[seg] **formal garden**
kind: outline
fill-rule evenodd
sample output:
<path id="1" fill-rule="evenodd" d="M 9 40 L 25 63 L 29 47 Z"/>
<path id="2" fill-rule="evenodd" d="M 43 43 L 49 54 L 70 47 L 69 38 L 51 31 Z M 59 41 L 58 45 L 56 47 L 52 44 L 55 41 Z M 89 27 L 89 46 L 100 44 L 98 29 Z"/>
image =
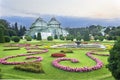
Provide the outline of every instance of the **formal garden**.
<path id="1" fill-rule="evenodd" d="M 29 79 L 58 80 L 62 80 L 60 79 L 67 80 L 116 80 L 114 79 L 119 80 L 120 78 L 119 73 L 120 75 L 120 42 L 119 38 L 120 34 L 120 26 L 116 27 L 113 26 L 112 28 L 106 27 L 105 31 L 104 32 L 104 36 L 100 31 L 105 28 L 104 27 L 99 25 L 95 26 L 96 25 L 92 25 L 88 27 L 82 28 L 66 28 L 66 30 L 70 33 L 66 36 L 61 35 L 49 36 L 46 39 L 42 39 L 41 34 L 42 33 L 39 33 L 33 36 L 27 35 L 25 35 L 26 29 L 26 27 L 21 25 L 22 26 L 18 26 L 16 21 L 15 25 L 10 26 L 9 22 L 5 21 L 7 20 L 0 19 L 0 79 Z"/>
<path id="2" fill-rule="evenodd" d="M 9 43 L 0 43 L 0 62 L 1 74 L 3 79 L 49 79 L 47 80 L 52 79 L 57 80 L 61 79 L 68 80 L 81 80 L 79 79 L 90 80 L 114 80 L 110 72 L 106 66 L 108 63 L 109 50 L 112 44 L 113 46 L 114 42 L 115 41 L 106 41 L 100 42 L 102 41 L 97 42 L 97 44 L 102 44 L 106 46 L 106 49 L 98 48 L 53 48 L 50 46 L 56 45 L 68 43 L 68 44 L 73 43 L 75 42 L 73 41 L 65 41 L 59 40 L 49 41 L 45 40 L 39 41 L 34 40 L 30 41 L 22 40 L 18 43 L 16 43 L 12 41 Z M 87 44 L 92 43 L 96 44 L 96 42 L 92 41 L 88 41 L 90 42 L 86 42 Z"/>

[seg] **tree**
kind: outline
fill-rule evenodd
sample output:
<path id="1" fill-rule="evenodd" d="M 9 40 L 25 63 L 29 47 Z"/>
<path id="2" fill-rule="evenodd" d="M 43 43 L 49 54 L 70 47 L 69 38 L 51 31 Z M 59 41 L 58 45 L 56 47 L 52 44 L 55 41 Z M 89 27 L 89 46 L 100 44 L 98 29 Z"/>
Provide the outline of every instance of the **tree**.
<path id="1" fill-rule="evenodd" d="M 4 43 L 5 42 L 4 37 L 4 33 L 1 27 L 0 29 L 0 43 Z"/>
<path id="2" fill-rule="evenodd" d="M 118 39 L 115 43 L 113 47 L 110 51 L 110 55 L 108 59 L 109 64 L 107 66 L 109 70 L 110 70 L 112 74 L 115 78 L 117 80 L 119 80 L 120 78 L 120 39 Z"/>
<path id="3" fill-rule="evenodd" d="M 86 41 L 90 41 L 89 32 L 87 30 L 86 33 L 85 33 L 83 38 L 85 42 Z"/>
<path id="4" fill-rule="evenodd" d="M 99 40 L 102 41 L 104 40 L 104 36 L 99 36 Z"/>
<path id="5" fill-rule="evenodd" d="M 107 34 L 110 32 L 110 28 L 108 27 L 107 27 L 104 32 Z"/>
<path id="6" fill-rule="evenodd" d="M 37 36 L 37 40 L 42 40 L 41 35 L 41 33 L 38 33 Z"/>
<path id="7" fill-rule="evenodd" d="M 99 36 L 97 35 L 93 37 L 95 38 L 94 39 L 95 41 L 99 39 Z"/>
<path id="8" fill-rule="evenodd" d="M 4 33 L 2 34 L 6 35 L 9 35 L 8 32 L 7 28 L 2 24 L 0 22 L 0 29 L 1 27 Z"/>
<path id="9" fill-rule="evenodd" d="M 81 40 L 81 36 L 77 36 L 76 40 L 79 41 Z"/>
<path id="10" fill-rule="evenodd" d="M 54 39 L 58 39 L 58 37 L 55 33 Z"/>
<path id="11" fill-rule="evenodd" d="M 73 36 L 71 35 L 67 35 L 66 40 L 70 40 L 73 41 Z"/>
<path id="12" fill-rule="evenodd" d="M 25 26 L 20 25 L 19 34 L 19 36 L 23 36 L 24 35 L 26 30 Z"/>
<path id="13" fill-rule="evenodd" d="M 15 30 L 17 34 L 17 36 L 19 36 L 19 32 L 17 22 L 15 22 Z"/>
<path id="14" fill-rule="evenodd" d="M 33 38 L 34 39 L 36 39 L 37 38 L 35 34 Z"/>
<path id="15" fill-rule="evenodd" d="M 10 26 L 9 22 L 5 21 L 7 20 L 1 19 L 0 20 L 0 24 L 1 24 L 6 28 L 8 28 Z"/>
<path id="16" fill-rule="evenodd" d="M 81 40 L 81 36 L 80 32 L 77 32 L 76 40 L 79 41 Z"/>
<path id="17" fill-rule="evenodd" d="M 8 32 L 10 37 L 13 36 L 17 36 L 17 34 L 15 30 L 9 29 Z"/>

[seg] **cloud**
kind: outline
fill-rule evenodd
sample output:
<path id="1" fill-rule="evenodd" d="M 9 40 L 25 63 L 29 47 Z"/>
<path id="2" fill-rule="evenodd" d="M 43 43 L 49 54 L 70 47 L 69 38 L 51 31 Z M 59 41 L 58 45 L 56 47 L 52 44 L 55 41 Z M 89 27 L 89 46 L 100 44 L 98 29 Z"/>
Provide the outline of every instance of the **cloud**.
<path id="1" fill-rule="evenodd" d="M 45 14 L 53 15 L 68 16 L 82 17 L 97 18 L 120 18 L 120 0 L 0 0 L 0 9 L 2 13 L 1 15 L 0 13 L 0 16 L 24 16 L 22 17 L 29 16 L 35 17 Z"/>

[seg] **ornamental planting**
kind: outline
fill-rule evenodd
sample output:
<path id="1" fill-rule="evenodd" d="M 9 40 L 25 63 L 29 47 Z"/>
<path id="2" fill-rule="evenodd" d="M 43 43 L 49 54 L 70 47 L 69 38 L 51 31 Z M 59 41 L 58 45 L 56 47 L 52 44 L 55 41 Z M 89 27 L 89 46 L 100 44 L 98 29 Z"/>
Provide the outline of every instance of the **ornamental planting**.
<path id="1" fill-rule="evenodd" d="M 96 59 L 93 55 L 92 57 L 92 54 L 96 54 L 92 52 L 87 52 L 86 55 L 90 58 L 96 62 L 96 65 L 91 67 L 85 67 L 87 66 L 80 68 L 76 68 L 78 67 L 74 68 L 68 66 L 64 66 L 59 63 L 62 61 L 71 61 L 73 63 L 77 63 L 80 62 L 76 59 L 68 58 L 62 57 L 64 58 L 59 58 L 55 59 L 52 63 L 53 66 L 58 68 L 59 69 L 72 72 L 86 72 L 95 70 L 99 69 L 103 67 L 103 63 L 97 58 Z"/>

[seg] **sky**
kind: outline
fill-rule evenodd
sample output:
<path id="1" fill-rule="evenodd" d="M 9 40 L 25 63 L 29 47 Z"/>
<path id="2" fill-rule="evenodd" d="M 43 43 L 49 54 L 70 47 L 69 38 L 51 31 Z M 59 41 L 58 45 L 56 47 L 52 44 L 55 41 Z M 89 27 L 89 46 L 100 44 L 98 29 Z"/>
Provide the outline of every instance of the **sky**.
<path id="1" fill-rule="evenodd" d="M 120 21 L 120 0 L 0 0 L 0 17 L 9 17 L 13 16 L 26 17 L 34 17 L 36 18 L 42 15 L 46 15 L 57 16 L 76 18 L 78 21 L 78 18 L 85 18 L 92 19 L 97 20 L 95 19 L 103 20 L 111 22 L 114 21 L 112 22 Z"/>

